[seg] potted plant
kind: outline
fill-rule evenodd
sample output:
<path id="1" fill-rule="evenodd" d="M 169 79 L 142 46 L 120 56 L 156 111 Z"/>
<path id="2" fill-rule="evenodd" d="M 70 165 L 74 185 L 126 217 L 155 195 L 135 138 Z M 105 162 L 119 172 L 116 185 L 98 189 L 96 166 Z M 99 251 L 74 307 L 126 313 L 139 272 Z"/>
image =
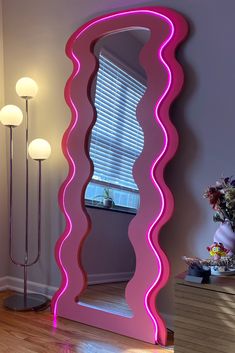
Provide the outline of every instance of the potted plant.
<path id="1" fill-rule="evenodd" d="M 114 204 L 114 202 L 112 198 L 110 193 L 110 189 L 108 188 L 104 188 L 103 195 L 103 206 L 107 208 L 111 208 Z"/>

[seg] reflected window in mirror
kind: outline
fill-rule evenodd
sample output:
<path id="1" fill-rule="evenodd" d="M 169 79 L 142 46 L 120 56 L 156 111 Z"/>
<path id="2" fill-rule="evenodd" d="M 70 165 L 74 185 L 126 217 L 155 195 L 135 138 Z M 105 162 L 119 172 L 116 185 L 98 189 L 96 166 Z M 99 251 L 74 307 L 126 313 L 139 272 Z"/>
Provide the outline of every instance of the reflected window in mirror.
<path id="1" fill-rule="evenodd" d="M 136 119 L 136 108 L 146 89 L 146 85 L 145 78 L 105 50 L 99 53 L 99 68 L 96 81 L 94 104 L 97 112 L 97 119 L 92 131 L 90 143 L 90 156 L 94 165 L 94 173 L 91 181 L 88 185 L 85 196 L 88 205 L 98 206 L 132 212 L 136 212 L 139 206 L 139 190 L 133 178 L 132 171 L 133 164 L 140 154 L 142 150 L 144 142 L 143 132 Z"/>

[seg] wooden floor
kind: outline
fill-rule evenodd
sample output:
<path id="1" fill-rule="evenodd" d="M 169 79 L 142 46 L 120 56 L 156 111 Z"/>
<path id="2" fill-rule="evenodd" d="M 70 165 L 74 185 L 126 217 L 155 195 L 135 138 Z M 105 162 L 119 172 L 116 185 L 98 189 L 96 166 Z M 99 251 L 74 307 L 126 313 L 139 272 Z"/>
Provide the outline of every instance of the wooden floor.
<path id="1" fill-rule="evenodd" d="M 122 353 L 166 353 L 174 350 L 169 346 L 165 348 L 159 347 L 102 330 L 68 320 L 59 318 L 57 324 L 57 329 L 53 328 L 53 317 L 49 311 L 37 312 L 26 312 L 28 313 L 10 311 L 2 307 L 2 300 L 10 294 L 6 292 L 0 292 L 0 353 Z"/>
<path id="2" fill-rule="evenodd" d="M 121 282 L 117 283 L 114 283 L 90 285 L 88 287 L 80 298 L 79 301 L 80 303 L 91 306 L 98 309 L 119 315 L 127 317 L 132 317 L 133 315 L 131 308 L 128 305 L 125 299 L 125 289 L 128 282 Z"/>

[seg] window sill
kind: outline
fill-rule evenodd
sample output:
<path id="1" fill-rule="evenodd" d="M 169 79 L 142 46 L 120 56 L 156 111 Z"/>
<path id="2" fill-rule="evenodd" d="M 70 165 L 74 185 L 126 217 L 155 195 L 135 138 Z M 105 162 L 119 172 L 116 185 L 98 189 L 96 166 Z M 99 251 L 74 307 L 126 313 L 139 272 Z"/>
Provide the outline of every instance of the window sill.
<path id="1" fill-rule="evenodd" d="M 101 209 L 107 211 L 123 213 L 131 214 L 135 214 L 137 213 L 136 209 L 129 208 L 115 205 L 110 208 L 103 206 L 104 205 L 100 202 L 94 201 L 96 202 L 89 200 L 85 200 L 85 206 L 89 208 Z"/>

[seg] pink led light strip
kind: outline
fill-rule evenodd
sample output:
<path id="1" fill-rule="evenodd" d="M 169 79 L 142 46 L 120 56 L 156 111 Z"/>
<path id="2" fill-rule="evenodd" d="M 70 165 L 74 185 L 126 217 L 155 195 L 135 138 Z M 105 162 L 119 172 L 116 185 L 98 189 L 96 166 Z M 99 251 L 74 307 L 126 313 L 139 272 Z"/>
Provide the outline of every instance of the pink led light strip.
<path id="1" fill-rule="evenodd" d="M 66 229 L 68 225 L 68 230 L 64 232 L 65 235 L 60 244 L 58 251 L 58 261 L 63 272 L 65 278 L 64 283 L 64 287 L 62 286 L 60 290 L 57 292 L 56 296 L 53 301 L 53 326 L 56 327 L 57 325 L 57 312 L 58 304 L 59 300 L 65 292 L 68 287 L 69 280 L 67 272 L 64 266 L 61 258 L 61 254 L 62 248 L 64 243 L 71 233 L 72 229 L 72 222 L 70 217 L 66 210 L 65 203 L 65 196 L 66 190 L 72 181 L 75 175 L 76 167 L 67 147 L 67 142 L 71 133 L 75 127 L 77 123 L 78 119 L 78 113 L 76 108 L 70 96 L 66 96 L 66 100 L 71 110 L 72 114 L 73 120 L 67 130 L 65 136 L 64 134 L 62 145 L 66 146 L 66 157 L 68 161 L 69 165 L 69 174 L 62 187 L 60 191 L 61 197 L 58 197 L 60 201 L 62 198 L 61 208 L 65 216 L 66 220 Z M 77 59 L 75 55 L 73 55 L 74 70 L 70 78 L 67 83 L 66 88 L 70 86 L 74 78 L 78 73 L 80 69 L 80 63 Z"/>
<path id="2" fill-rule="evenodd" d="M 166 16 L 155 11 L 147 10 L 134 10 L 118 13 L 103 17 L 97 20 L 92 21 L 87 25 L 73 35 L 70 40 L 70 44 L 75 42 L 81 35 L 91 27 L 96 25 L 101 22 L 107 21 L 116 17 L 120 17 L 132 14 L 150 14 L 164 19 L 171 27 L 171 32 L 169 38 L 164 42 L 159 51 L 159 57 L 164 66 L 167 70 L 168 74 L 168 83 L 165 91 L 159 100 L 155 107 L 155 117 L 161 127 L 162 130 L 165 137 L 165 143 L 162 152 L 152 165 L 150 175 L 152 181 L 159 192 L 161 197 L 161 208 L 160 212 L 153 223 L 149 228 L 147 235 L 147 239 L 150 247 L 155 255 L 158 265 L 159 270 L 157 278 L 147 292 L 144 301 L 146 309 L 153 322 L 155 329 L 155 339 L 158 340 L 158 327 L 157 322 L 152 312 L 148 303 L 151 293 L 159 281 L 163 271 L 160 257 L 155 248 L 151 238 L 152 230 L 163 215 L 165 208 L 165 198 L 162 190 L 154 177 L 154 171 L 157 165 L 165 154 L 169 143 L 167 131 L 160 119 L 158 112 L 160 105 L 168 93 L 172 83 L 172 75 L 169 67 L 162 57 L 162 51 L 173 37 L 175 29 L 171 20 Z M 58 251 L 58 263 L 64 274 L 64 281 L 54 300 L 53 306 L 54 308 L 54 318 L 57 314 L 58 302 L 67 289 L 68 288 L 69 280 L 67 272 L 62 262 L 61 253 L 64 243 L 71 233 L 72 227 L 72 223 L 65 206 L 65 196 L 66 190 L 73 179 L 75 174 L 75 165 L 67 147 L 67 142 L 70 134 L 77 124 L 78 118 L 78 112 L 69 94 L 69 86 L 79 72 L 80 68 L 80 63 L 72 51 L 72 44 L 68 48 L 70 56 L 74 64 L 74 70 L 66 85 L 66 100 L 72 112 L 72 116 L 74 120 L 66 131 L 66 138 L 63 143 L 64 151 L 67 155 L 66 156 L 70 166 L 70 173 L 61 189 L 61 193 L 62 203 L 61 207 L 66 217 L 68 228 L 64 233 L 64 236 L 60 243 Z"/>
<path id="3" fill-rule="evenodd" d="M 148 300 L 150 295 L 152 291 L 156 286 L 163 272 L 162 267 L 161 260 L 152 242 L 151 238 L 151 234 L 154 227 L 157 223 L 161 217 L 164 211 L 165 207 L 165 199 L 163 193 L 154 176 L 154 171 L 159 161 L 161 160 L 167 149 L 169 140 L 168 139 L 168 135 L 166 130 L 163 124 L 160 119 L 158 112 L 160 105 L 166 96 L 170 89 L 172 82 L 172 74 L 170 68 L 164 60 L 162 56 L 162 52 L 163 50 L 174 35 L 174 25 L 169 19 L 164 16 L 165 19 L 170 23 L 171 27 L 171 32 L 169 38 L 164 42 L 159 51 L 160 60 L 163 64 L 167 70 L 168 74 L 168 82 L 166 90 L 160 98 L 155 108 L 155 116 L 158 122 L 161 127 L 164 134 L 165 139 L 165 143 L 162 151 L 158 158 L 156 159 L 151 168 L 151 178 L 154 184 L 160 193 L 161 199 L 162 204 L 161 209 L 159 214 L 148 230 L 147 238 L 151 248 L 155 255 L 158 263 L 159 272 L 157 277 L 154 283 L 149 289 L 146 294 L 145 299 L 145 306 L 154 324 L 155 328 L 155 337 L 156 343 L 158 340 L 158 327 L 157 322 L 150 309 L 148 305 Z"/>

